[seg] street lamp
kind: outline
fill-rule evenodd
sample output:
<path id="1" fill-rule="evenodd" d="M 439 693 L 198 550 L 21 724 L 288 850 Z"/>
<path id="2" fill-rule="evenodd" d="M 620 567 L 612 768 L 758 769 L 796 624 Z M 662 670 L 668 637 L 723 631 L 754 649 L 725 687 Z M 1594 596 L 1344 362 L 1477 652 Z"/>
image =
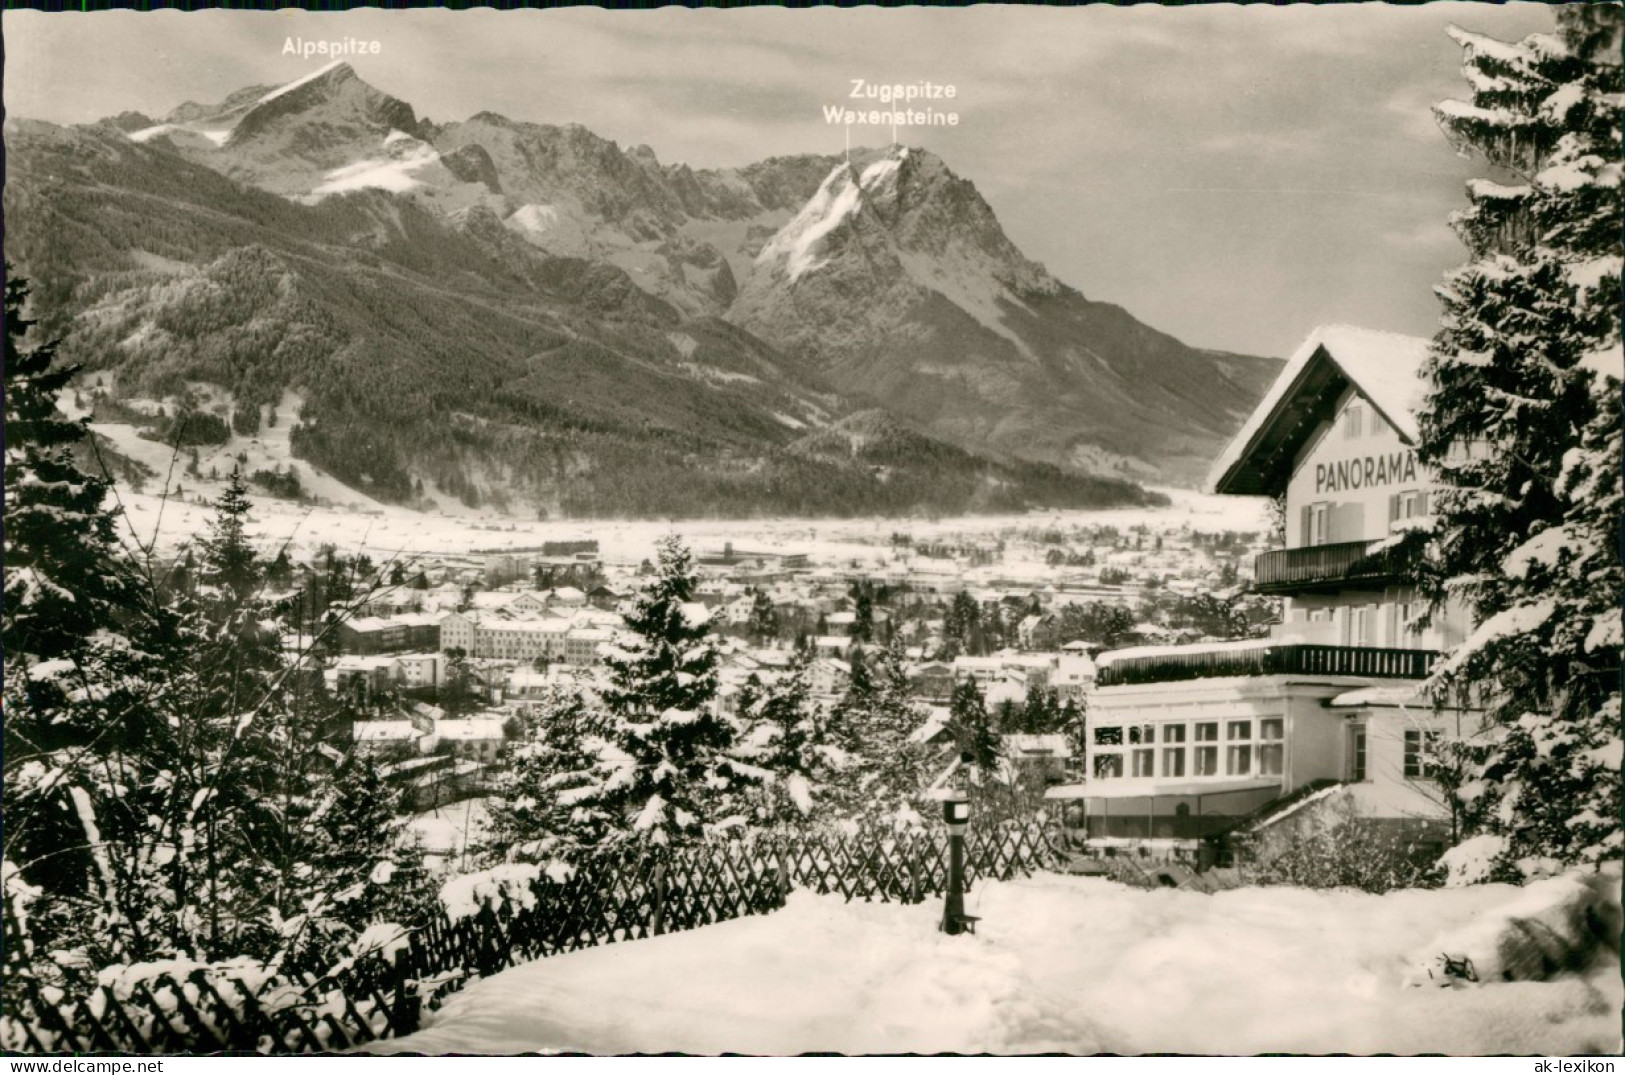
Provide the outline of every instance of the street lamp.
<path id="1" fill-rule="evenodd" d="M 938 929 L 952 936 L 975 931 L 976 917 L 965 914 L 963 899 L 964 840 L 970 816 L 970 805 L 964 791 L 950 790 L 943 794 L 943 818 L 949 833 L 950 860 L 944 916 Z"/>

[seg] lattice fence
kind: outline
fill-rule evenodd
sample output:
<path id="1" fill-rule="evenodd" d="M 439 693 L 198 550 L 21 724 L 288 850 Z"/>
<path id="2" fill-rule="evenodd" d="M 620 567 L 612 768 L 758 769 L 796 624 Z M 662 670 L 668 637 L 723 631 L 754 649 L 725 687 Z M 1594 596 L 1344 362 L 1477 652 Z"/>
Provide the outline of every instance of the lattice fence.
<path id="1" fill-rule="evenodd" d="M 527 900 L 482 905 L 474 916 L 454 919 L 440 915 L 410 931 L 389 957 L 363 956 L 333 973 L 293 970 L 235 976 L 205 969 L 152 976 L 125 985 L 101 986 L 85 997 L 70 997 L 34 982 L 14 959 L 15 921 L 7 915 L 9 1010 L 0 1014 L 0 1047 L 13 1052 L 100 1052 L 145 1053 L 220 1052 L 296 1053 L 347 1050 L 375 1039 L 406 1034 L 418 1029 L 424 1012 L 470 981 L 531 960 L 598 945 L 680 931 L 780 908 L 794 887 L 856 900 L 914 903 L 946 892 L 948 851 L 943 833 L 863 831 L 768 837 L 649 853 L 607 852 L 584 861 L 567 877 L 538 877 Z M 966 855 L 967 881 L 1006 879 L 1057 864 L 1048 828 L 1030 822 L 971 832 Z"/>

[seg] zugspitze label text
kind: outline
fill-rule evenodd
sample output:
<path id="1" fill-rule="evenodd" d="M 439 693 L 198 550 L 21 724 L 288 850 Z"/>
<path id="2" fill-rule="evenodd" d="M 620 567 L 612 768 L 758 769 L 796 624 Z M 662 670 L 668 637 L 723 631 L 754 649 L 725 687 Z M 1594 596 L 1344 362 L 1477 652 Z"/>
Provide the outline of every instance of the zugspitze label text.
<path id="1" fill-rule="evenodd" d="M 876 83 L 860 78 L 850 79 L 849 101 L 874 102 L 892 107 L 885 110 L 867 108 L 862 104 L 833 104 L 823 106 L 824 119 L 828 124 L 915 126 L 957 126 L 960 117 L 956 111 L 940 111 L 934 106 L 897 108 L 898 104 L 957 99 L 957 86 L 926 81 L 902 83 Z"/>

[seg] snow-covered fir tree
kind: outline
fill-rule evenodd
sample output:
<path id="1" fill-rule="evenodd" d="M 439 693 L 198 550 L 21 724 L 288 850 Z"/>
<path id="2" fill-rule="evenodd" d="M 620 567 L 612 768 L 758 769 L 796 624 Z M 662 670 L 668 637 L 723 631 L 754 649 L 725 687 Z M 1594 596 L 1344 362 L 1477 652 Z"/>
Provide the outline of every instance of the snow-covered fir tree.
<path id="1" fill-rule="evenodd" d="M 876 650 L 866 676 L 867 691 L 859 693 L 850 690 L 836 708 L 841 715 L 836 731 L 847 740 L 853 759 L 852 785 L 853 814 L 874 820 L 918 822 L 921 797 L 930 782 L 939 750 L 915 738 L 927 719 L 923 709 L 913 698 L 902 654 L 895 645 Z"/>
<path id="2" fill-rule="evenodd" d="M 166 662 L 156 647 L 172 622 L 144 587 L 140 571 L 116 543 L 117 512 L 108 501 L 107 482 L 84 473 L 72 457 L 88 436 L 84 423 L 66 420 L 56 404 L 74 369 L 56 365 L 54 343 L 31 343 L 27 282 L 8 271 L 5 354 L 5 596 L 0 641 L 4 651 L 4 799 L 6 884 L 35 891 L 36 951 L 49 961 L 108 960 L 142 948 L 148 920 L 165 901 L 157 869 L 163 852 L 149 832 L 154 804 L 161 800 L 162 760 L 174 749 L 173 722 L 151 699 L 162 690 Z M 46 968 L 47 982 L 61 969 Z"/>
<path id="3" fill-rule="evenodd" d="M 234 468 L 226 487 L 216 502 L 216 513 L 210 524 L 208 533 L 199 543 L 203 568 L 203 580 L 239 601 L 245 599 L 260 586 L 263 571 L 247 534 L 247 524 L 251 507 L 240 469 Z"/>
<path id="4" fill-rule="evenodd" d="M 555 687 L 521 723 L 521 733 L 507 749 L 508 766 L 491 801 L 489 824 L 481 853 L 498 862 L 548 863 L 555 860 L 572 861 L 599 845 L 613 830 L 615 820 L 593 799 L 599 753 L 593 748 L 603 735 L 603 712 L 577 689 Z"/>
<path id="5" fill-rule="evenodd" d="M 84 421 L 70 421 L 57 409 L 57 399 L 78 368 L 56 363 L 56 341 L 28 341 L 34 322 L 28 316 L 29 283 L 12 273 L 8 264 L 5 300 L 5 559 L 3 642 L 8 665 L 15 669 L 22 658 L 59 658 L 81 648 L 93 633 L 111 627 L 116 609 L 128 609 L 136 598 L 127 565 L 117 559 L 116 511 L 105 510 L 110 483 L 86 473 L 74 462 L 71 449 L 89 443 Z"/>
<path id="6" fill-rule="evenodd" d="M 419 842 L 406 836 L 402 789 L 387 784 L 373 760 L 353 753 L 344 757 L 333 771 L 314 783 L 314 808 L 303 821 L 305 830 L 293 869 L 305 883 L 307 905 L 322 906 L 344 929 L 340 942 L 381 921 L 415 922 L 437 907 L 437 888 L 430 877 Z"/>
<path id="7" fill-rule="evenodd" d="M 983 693 L 974 679 L 966 678 L 956 685 L 950 699 L 950 716 L 949 731 L 966 765 L 986 775 L 996 769 L 1000 752 L 998 736 L 986 707 Z"/>
<path id="8" fill-rule="evenodd" d="M 8 325 L 8 423 L 8 480 L 42 473 L 35 464 L 48 463 L 57 496 L 73 495 L 72 510 L 33 510 L 48 500 L 7 497 L 8 565 L 34 545 L 56 551 L 29 560 L 29 571 L 47 596 L 83 585 L 85 619 L 70 632 L 37 633 L 22 615 L 43 607 L 26 592 L 6 608 L 5 878 L 8 891 L 29 892 L 28 979 L 43 984 L 85 988 L 103 966 L 174 957 L 308 961 L 340 946 L 373 914 L 406 909 L 415 869 L 397 853 L 386 792 L 373 776 L 335 777 L 332 760 L 343 756 L 321 737 L 325 714 L 320 671 L 287 660 L 272 611 L 222 578 L 207 579 L 197 587 L 165 587 L 154 581 L 146 556 L 118 550 L 93 514 L 105 506 L 89 495 L 102 486 L 75 471 L 68 454 L 77 425 L 50 418 L 62 384 L 19 345 L 27 321 L 20 316 Z M 224 505 L 215 533 L 247 523 L 245 503 Z M 7 297 L 19 313 L 25 287 L 12 280 Z M 28 525 L 13 527 L 13 510 L 26 511 Z M 257 574 L 251 550 L 238 566 Z M 24 434 L 44 429 L 32 447 Z"/>
<path id="9" fill-rule="evenodd" d="M 777 638 L 779 629 L 778 614 L 773 602 L 765 592 L 757 589 L 752 596 L 752 603 L 747 626 L 748 635 L 756 645 L 767 645 Z"/>
<path id="10" fill-rule="evenodd" d="M 605 729 L 597 744 L 596 784 L 582 799 L 617 819 L 618 839 L 664 846 L 699 841 L 710 832 L 744 823 L 741 795 L 756 779 L 749 766 L 729 756 L 739 730 L 716 706 L 718 652 L 709 634 L 707 609 L 695 600 L 696 581 L 691 553 L 674 535 L 658 542 L 658 564 L 625 613 L 626 629 L 605 651 L 608 682 L 601 693 L 605 711 Z"/>
<path id="11" fill-rule="evenodd" d="M 741 713 L 747 729 L 735 754 L 770 775 L 752 797 L 757 801 L 757 820 L 774 828 L 840 816 L 850 803 L 844 784 L 853 762 L 845 746 L 839 741 L 828 710 L 811 697 L 807 656 L 798 654 L 784 671 L 766 684 L 754 684 L 741 695 Z"/>
<path id="12" fill-rule="evenodd" d="M 1457 30 L 1472 99 L 1439 105 L 1439 122 L 1460 151 L 1482 156 L 1499 178 L 1469 183 L 1469 207 L 1453 219 L 1472 259 L 1447 277 L 1439 291 L 1445 310 L 1427 370 L 1431 385 L 1421 419 L 1420 459 L 1437 469 L 1442 482 L 1423 582 L 1436 604 L 1452 597 L 1465 601 L 1480 626 L 1435 674 L 1438 686 L 1477 691 L 1489 709 L 1490 733 L 1460 745 L 1463 765 L 1456 793 L 1468 831 L 1493 839 L 1503 876 L 1540 857 L 1586 863 L 1620 854 L 1620 596 L 1624 582 L 1616 540 L 1620 521 L 1621 9 L 1617 3 L 1560 7 L 1557 32 L 1509 44 Z"/>

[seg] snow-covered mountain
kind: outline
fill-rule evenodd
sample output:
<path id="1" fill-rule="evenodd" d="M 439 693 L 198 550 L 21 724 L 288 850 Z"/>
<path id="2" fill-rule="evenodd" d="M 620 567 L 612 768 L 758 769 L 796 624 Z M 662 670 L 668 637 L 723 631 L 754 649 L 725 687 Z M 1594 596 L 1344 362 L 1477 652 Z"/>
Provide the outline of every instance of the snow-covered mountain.
<path id="1" fill-rule="evenodd" d="M 157 122 L 130 113 L 107 121 L 136 143 L 174 151 L 194 163 L 303 205 L 322 206 L 340 198 L 379 193 L 411 201 L 514 266 L 515 242 L 547 258 L 579 259 L 620 272 L 582 276 L 614 290 L 622 279 L 686 317 L 722 318 L 767 342 L 836 393 L 885 407 L 940 437 L 979 452 L 1164 481 L 1196 480 L 1272 379 L 1277 362 L 1197 350 L 1140 323 L 1118 307 L 1089 301 L 1017 250 L 974 185 L 929 151 L 899 147 L 853 151 L 850 159 L 811 155 L 775 158 L 737 169 L 709 170 L 663 162 L 646 146 L 623 148 L 581 126 L 523 123 L 485 111 L 460 122 L 436 124 L 418 116 L 410 105 L 363 82 L 349 64 L 340 61 L 280 87 L 248 87 L 213 105 L 187 103 Z M 387 242 L 385 223 L 370 242 Z"/>
<path id="2" fill-rule="evenodd" d="M 841 389 L 873 398 L 955 442 L 996 453 L 1146 476 L 1187 479 L 1214 453 L 1250 410 L 1276 367 L 1272 361 L 1198 351 L 1135 320 L 1119 307 L 1089 301 L 1018 251 L 977 189 L 928 151 L 897 147 L 836 163 L 812 198 L 761 248 L 727 316 L 776 345 L 807 355 Z"/>
<path id="3" fill-rule="evenodd" d="M 34 284 L 32 311 L 64 360 L 88 370 L 78 389 L 99 422 L 156 430 L 155 420 L 131 401 L 201 406 L 248 441 L 246 462 L 264 461 L 257 442 L 285 437 L 287 453 L 364 497 L 383 502 L 506 510 L 524 515 L 664 517 L 971 512 L 1144 504 L 1153 498 L 1132 484 L 977 457 L 893 418 L 862 417 L 867 405 L 832 390 L 795 358 L 714 315 L 685 315 L 606 259 L 559 256 L 531 242 L 524 227 L 550 229 L 558 220 L 542 209 L 509 212 L 485 178 L 436 187 L 436 165 L 475 156 L 400 129 L 405 117 L 360 115 L 352 130 L 350 159 L 308 138 L 309 156 L 264 178 L 306 185 L 277 195 L 221 173 L 243 128 L 221 122 L 222 108 L 203 108 L 165 121 L 219 134 L 220 147 L 194 129 L 130 138 L 159 124 L 138 115 L 78 128 L 7 118 L 7 261 Z M 481 198 L 447 212 L 447 193 L 478 186 Z M 350 497 L 310 485 L 307 493 L 344 502 Z M 862 427 L 863 437 L 818 435 Z M 245 95 L 251 107 L 272 91 Z"/>
<path id="4" fill-rule="evenodd" d="M 320 196 L 371 187 L 401 192 L 419 187 L 451 185 L 457 181 L 446 168 L 421 178 L 413 173 L 436 165 L 438 155 L 420 137 L 427 132 L 409 105 L 364 83 L 348 63 L 337 61 L 281 86 L 245 88 L 215 105 L 187 102 L 153 126 L 130 132 L 130 139 L 140 142 L 164 140 L 185 155 L 231 177 L 286 196 Z"/>

